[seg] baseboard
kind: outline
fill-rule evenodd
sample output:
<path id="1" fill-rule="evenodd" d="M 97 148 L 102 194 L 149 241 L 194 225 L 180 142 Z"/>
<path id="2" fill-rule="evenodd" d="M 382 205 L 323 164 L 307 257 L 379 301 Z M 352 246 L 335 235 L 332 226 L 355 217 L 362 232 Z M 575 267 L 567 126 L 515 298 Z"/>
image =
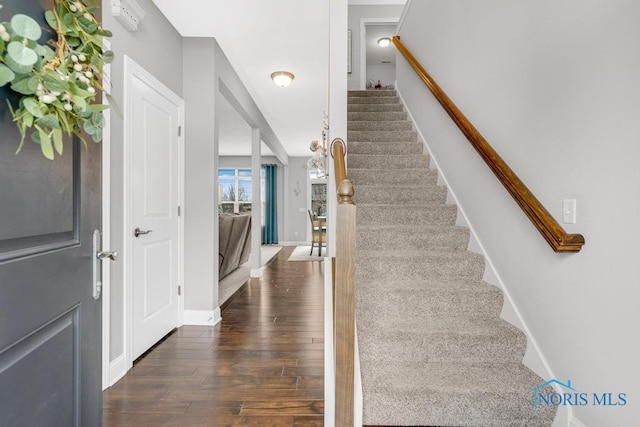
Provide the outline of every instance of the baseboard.
<path id="1" fill-rule="evenodd" d="M 215 325 L 221 321 L 221 314 L 219 307 L 214 310 L 184 310 L 184 325 L 197 326 L 211 326 Z"/>
<path id="2" fill-rule="evenodd" d="M 572 415 L 569 419 L 569 423 L 568 426 L 571 427 L 586 427 L 584 423 L 580 422 L 578 419 L 573 416 Z"/>
<path id="3" fill-rule="evenodd" d="M 257 269 L 251 269 L 250 272 L 250 277 L 253 278 L 258 278 L 262 277 L 263 273 L 265 269 L 265 266 L 263 266 Z"/>
<path id="4" fill-rule="evenodd" d="M 285 241 L 280 243 L 283 246 L 310 246 L 310 242 L 308 241 Z"/>
<path id="5" fill-rule="evenodd" d="M 124 353 L 109 363 L 109 387 L 113 385 L 122 378 L 126 374 L 130 367 L 127 366 L 126 359 Z"/>

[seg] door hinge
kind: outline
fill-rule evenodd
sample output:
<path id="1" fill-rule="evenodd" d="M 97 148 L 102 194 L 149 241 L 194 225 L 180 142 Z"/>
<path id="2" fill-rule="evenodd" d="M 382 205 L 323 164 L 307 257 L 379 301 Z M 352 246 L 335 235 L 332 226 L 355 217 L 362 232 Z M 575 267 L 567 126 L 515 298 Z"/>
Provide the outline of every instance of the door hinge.
<path id="1" fill-rule="evenodd" d="M 182 126 L 179 126 L 178 129 L 178 136 L 181 136 L 181 132 Z"/>
<path id="2" fill-rule="evenodd" d="M 178 295 L 181 296 L 181 287 L 179 284 L 178 289 Z"/>
<path id="3" fill-rule="evenodd" d="M 178 206 L 178 216 L 181 216 L 181 206 Z"/>

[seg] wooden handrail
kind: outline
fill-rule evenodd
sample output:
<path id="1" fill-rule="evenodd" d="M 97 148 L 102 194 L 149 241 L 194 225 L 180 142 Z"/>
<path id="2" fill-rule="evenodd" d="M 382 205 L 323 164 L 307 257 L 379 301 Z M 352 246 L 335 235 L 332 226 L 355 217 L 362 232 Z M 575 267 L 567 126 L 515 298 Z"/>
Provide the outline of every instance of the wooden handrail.
<path id="1" fill-rule="evenodd" d="M 351 182 L 347 178 L 345 161 L 346 145 L 341 139 L 335 139 L 332 143 L 330 148 L 334 161 L 334 171 L 337 189 L 338 202 L 336 220 L 336 256 L 334 266 L 334 347 L 335 373 L 335 427 L 352 427 L 354 422 L 355 346 L 355 271 L 356 207 L 353 202 L 354 188 Z"/>
<path id="2" fill-rule="evenodd" d="M 394 36 L 392 41 L 438 101 L 483 159 L 552 248 L 557 252 L 579 252 L 586 241 L 581 234 L 568 234 L 505 162 L 426 71 L 400 40 L 399 36 Z"/>

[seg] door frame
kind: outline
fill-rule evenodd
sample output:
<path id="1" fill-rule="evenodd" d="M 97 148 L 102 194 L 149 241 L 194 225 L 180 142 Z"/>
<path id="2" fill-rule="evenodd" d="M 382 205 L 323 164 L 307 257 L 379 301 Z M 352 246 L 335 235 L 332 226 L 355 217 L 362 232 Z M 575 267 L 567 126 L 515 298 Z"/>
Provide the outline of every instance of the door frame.
<path id="1" fill-rule="evenodd" d="M 124 213 L 123 230 L 123 297 L 124 301 L 123 317 L 123 329 L 124 353 L 127 371 L 133 366 L 132 353 L 132 344 L 133 336 L 132 332 L 133 294 L 132 286 L 133 278 L 133 236 L 131 232 L 133 225 L 133 196 L 132 184 L 133 166 L 132 162 L 134 141 L 133 134 L 133 97 L 133 79 L 137 78 L 152 87 L 178 107 L 179 111 L 179 125 L 181 129 L 178 138 L 179 148 L 178 171 L 179 187 L 178 203 L 182 211 L 179 217 L 178 258 L 178 274 L 179 286 L 184 290 L 184 176 L 185 146 L 184 142 L 185 128 L 184 121 L 185 107 L 184 100 L 131 58 L 125 54 L 124 59 L 124 98 L 125 102 L 124 115 L 123 162 L 124 169 L 123 184 Z M 180 292 L 178 298 L 179 314 L 177 328 L 183 324 L 184 312 L 184 292 Z"/>
<path id="2" fill-rule="evenodd" d="M 367 82 L 366 75 L 366 25 L 394 25 L 398 26 L 401 18 L 361 18 L 360 21 L 360 89 L 365 91 Z M 397 26 L 396 31 L 397 33 Z"/>
<path id="3" fill-rule="evenodd" d="M 110 169 L 111 163 L 111 111 L 108 109 L 103 112 L 104 123 L 103 128 L 102 152 L 102 247 L 111 250 L 111 214 L 110 210 L 111 206 L 111 173 Z M 111 283 L 110 279 L 111 266 L 111 262 L 102 262 L 102 389 L 104 390 L 111 386 L 110 363 L 110 297 Z M 108 104 L 106 98 L 106 94 L 111 92 L 111 64 L 104 64 L 103 69 L 103 104 Z M 107 39 L 103 39 L 103 50 L 111 50 L 111 44 Z"/>

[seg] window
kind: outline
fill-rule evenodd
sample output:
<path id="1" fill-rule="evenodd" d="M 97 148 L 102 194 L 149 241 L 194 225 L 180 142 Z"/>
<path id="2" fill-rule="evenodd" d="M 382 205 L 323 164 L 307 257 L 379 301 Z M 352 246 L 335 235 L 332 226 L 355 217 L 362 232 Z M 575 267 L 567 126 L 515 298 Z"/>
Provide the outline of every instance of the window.
<path id="1" fill-rule="evenodd" d="M 220 208 L 220 212 L 227 213 L 250 213 L 252 209 L 252 182 L 251 169 L 235 169 L 225 168 L 218 171 L 218 197 Z M 265 184 L 265 174 L 264 169 L 261 169 L 260 178 L 261 176 L 261 198 L 262 218 L 264 218 Z"/>

